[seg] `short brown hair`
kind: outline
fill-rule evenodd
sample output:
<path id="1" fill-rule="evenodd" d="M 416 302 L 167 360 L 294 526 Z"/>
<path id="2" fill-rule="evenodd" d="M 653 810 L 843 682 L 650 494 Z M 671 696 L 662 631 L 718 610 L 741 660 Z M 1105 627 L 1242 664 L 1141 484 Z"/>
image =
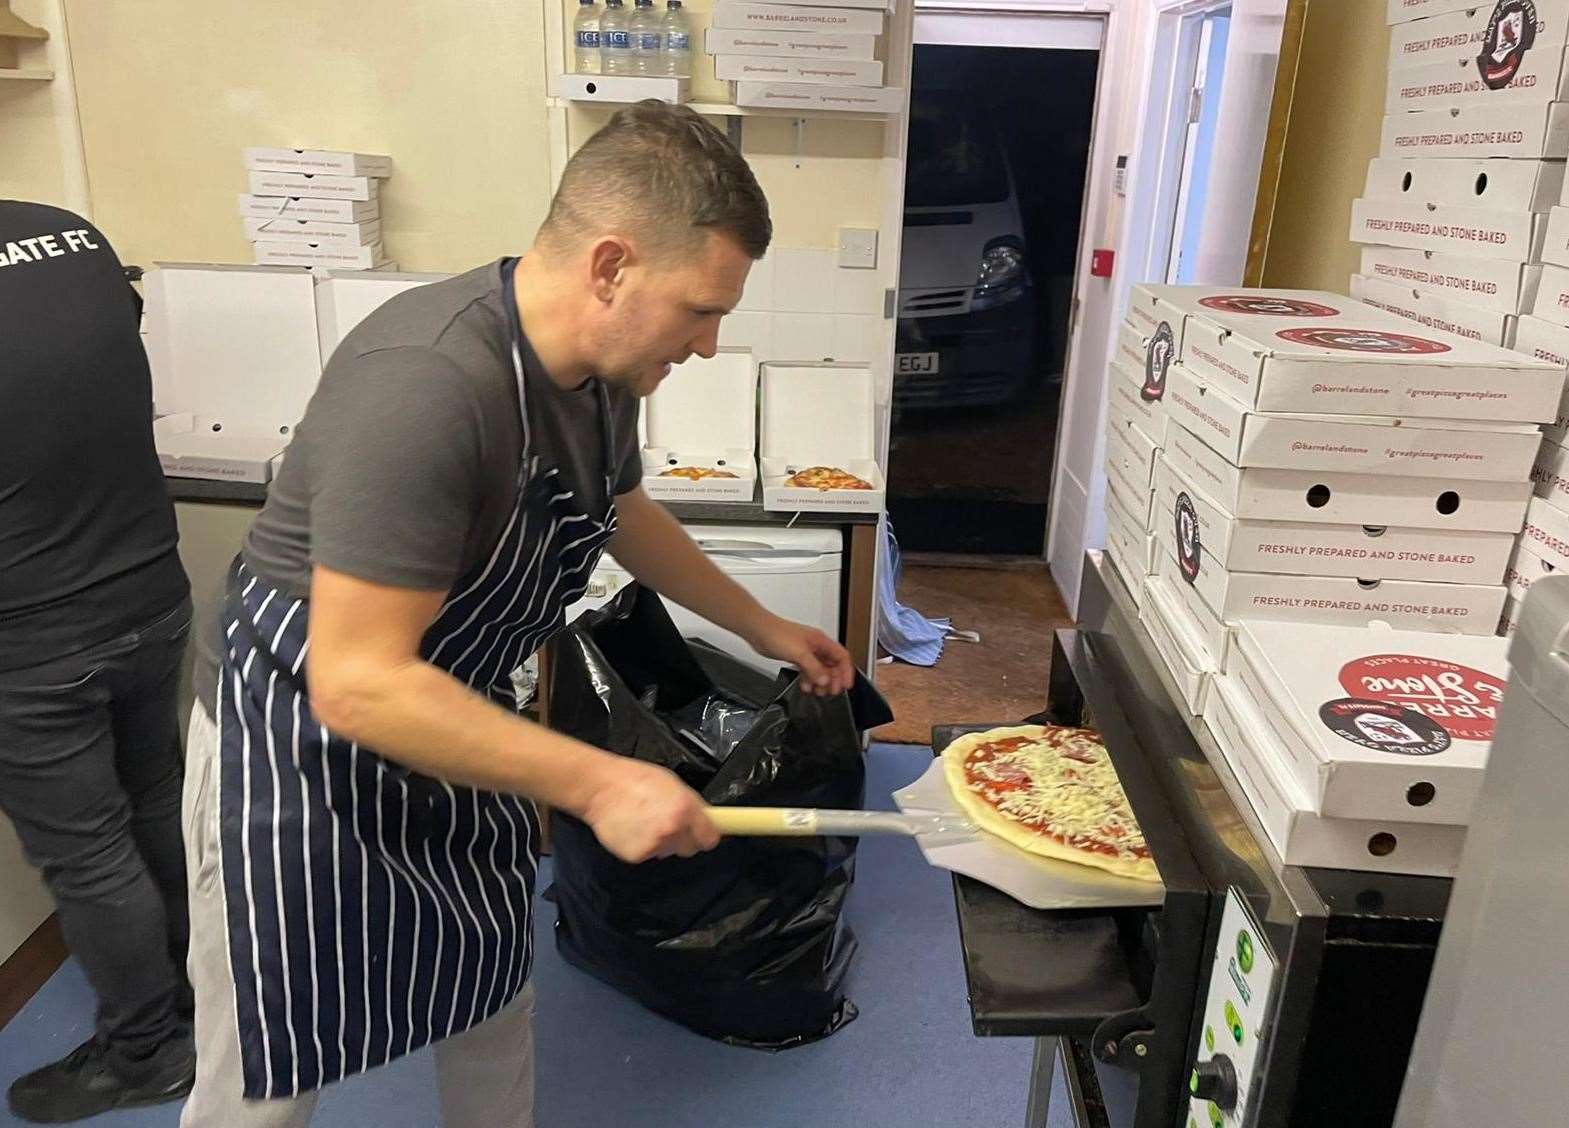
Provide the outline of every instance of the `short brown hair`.
<path id="1" fill-rule="evenodd" d="M 646 100 L 620 110 L 571 157 L 566 166 L 540 236 L 549 245 L 563 247 L 607 229 L 608 224 L 622 224 L 644 234 L 656 253 L 690 247 L 695 234 L 714 229 L 732 237 L 754 260 L 763 257 L 773 236 L 767 201 L 745 159 L 721 132 L 687 107 Z"/>

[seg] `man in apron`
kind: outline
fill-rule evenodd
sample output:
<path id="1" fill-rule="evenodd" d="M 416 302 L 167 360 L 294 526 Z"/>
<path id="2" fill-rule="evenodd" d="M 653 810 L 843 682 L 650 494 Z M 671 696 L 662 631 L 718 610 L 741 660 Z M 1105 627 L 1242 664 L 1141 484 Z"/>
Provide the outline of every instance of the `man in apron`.
<path id="1" fill-rule="evenodd" d="M 546 223 L 530 252 L 394 298 L 352 332 L 333 356 L 231 576 L 215 655 L 203 662 L 191 721 L 185 803 L 199 1068 L 185 1128 L 307 1125 L 319 1087 L 434 1043 L 444 1124 L 451 1128 L 532 1125 L 533 1074 L 530 906 L 539 836 L 535 799 L 582 817 L 611 852 L 630 862 L 711 848 L 718 838 L 697 796 L 666 771 L 611 755 L 525 722 L 514 710 L 508 675 L 555 632 L 605 549 L 642 582 L 745 638 L 762 653 L 798 665 L 819 693 L 843 692 L 854 676 L 847 652 L 820 631 L 777 618 L 721 573 L 639 485 L 637 403 L 689 355 L 713 355 L 720 318 L 738 303 L 750 264 L 765 252 L 771 233 L 766 201 L 745 162 L 720 133 L 686 109 L 647 102 L 620 112 L 569 161 Z"/>

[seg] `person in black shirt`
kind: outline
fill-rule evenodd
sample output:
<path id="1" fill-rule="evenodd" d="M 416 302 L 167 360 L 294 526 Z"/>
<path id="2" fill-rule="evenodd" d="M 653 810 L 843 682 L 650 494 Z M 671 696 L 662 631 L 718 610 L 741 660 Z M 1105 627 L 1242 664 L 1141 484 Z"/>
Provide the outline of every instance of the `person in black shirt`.
<path id="1" fill-rule="evenodd" d="M 190 616 L 189 586 L 178 557 L 175 516 L 153 445 L 150 372 L 139 336 L 139 301 L 108 241 L 91 224 L 66 210 L 0 199 L 0 804 L 56 901 L 66 940 L 99 996 L 95 1036 L 68 1056 L 17 1080 L 8 1090 L 11 1109 L 25 1119 L 60 1123 L 111 1109 L 178 1099 L 188 1092 L 195 1071 L 184 960 L 189 931 L 179 810 L 182 769 L 175 695 Z"/>

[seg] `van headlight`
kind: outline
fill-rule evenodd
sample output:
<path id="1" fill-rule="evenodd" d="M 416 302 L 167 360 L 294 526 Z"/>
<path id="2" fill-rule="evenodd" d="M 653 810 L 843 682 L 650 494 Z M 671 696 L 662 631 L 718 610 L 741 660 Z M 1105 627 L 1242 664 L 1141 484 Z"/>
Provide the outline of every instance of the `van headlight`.
<path id="1" fill-rule="evenodd" d="M 985 310 L 1016 300 L 1023 295 L 1029 284 L 1027 262 L 1023 246 L 1016 239 L 1006 238 L 989 244 L 982 255 L 971 305 L 972 310 Z"/>

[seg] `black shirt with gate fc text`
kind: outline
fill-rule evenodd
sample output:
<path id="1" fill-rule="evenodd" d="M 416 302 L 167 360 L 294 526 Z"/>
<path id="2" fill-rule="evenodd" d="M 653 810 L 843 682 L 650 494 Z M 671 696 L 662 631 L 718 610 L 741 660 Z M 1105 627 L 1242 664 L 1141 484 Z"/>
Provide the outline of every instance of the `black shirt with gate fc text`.
<path id="1" fill-rule="evenodd" d="M 109 242 L 90 223 L 70 212 L 39 204 L 0 199 L 0 672 L 61 658 L 136 630 L 176 607 L 190 591 L 178 555 L 175 517 L 154 445 L 151 377 L 139 330 L 139 303 Z"/>

